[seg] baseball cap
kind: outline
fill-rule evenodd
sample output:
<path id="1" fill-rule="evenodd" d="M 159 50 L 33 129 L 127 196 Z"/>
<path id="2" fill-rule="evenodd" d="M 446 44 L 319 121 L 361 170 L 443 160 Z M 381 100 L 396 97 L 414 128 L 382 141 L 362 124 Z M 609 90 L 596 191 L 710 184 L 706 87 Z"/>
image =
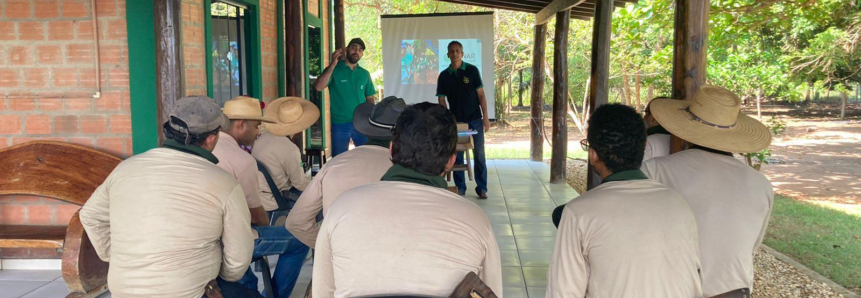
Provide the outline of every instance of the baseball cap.
<path id="1" fill-rule="evenodd" d="M 171 110 L 169 123 L 172 128 L 182 133 L 197 135 L 213 131 L 222 125 L 227 120 L 220 107 L 210 97 L 196 95 L 181 98 L 176 103 L 175 107 Z"/>
<path id="2" fill-rule="evenodd" d="M 353 44 L 357 44 L 361 46 L 362 50 L 365 50 L 366 47 L 364 41 L 360 38 L 354 38 L 350 40 L 351 41 L 347 44 L 347 48 L 348 48 Z"/>

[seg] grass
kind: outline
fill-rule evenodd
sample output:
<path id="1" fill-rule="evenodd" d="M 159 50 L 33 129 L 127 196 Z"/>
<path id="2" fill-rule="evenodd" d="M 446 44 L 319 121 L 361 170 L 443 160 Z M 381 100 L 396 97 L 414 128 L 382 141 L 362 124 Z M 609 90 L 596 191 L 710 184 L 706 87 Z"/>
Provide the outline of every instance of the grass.
<path id="1" fill-rule="evenodd" d="M 523 144 L 485 144 L 485 159 L 530 159 L 530 150 L 528 142 Z M 579 148 L 572 148 L 569 146 L 567 154 L 569 158 L 586 158 L 586 153 Z M 551 152 L 551 148 L 545 144 L 543 151 L 543 155 L 544 159 L 550 159 L 552 154 Z"/>
<path id="2" fill-rule="evenodd" d="M 789 256 L 813 270 L 831 279 L 837 283 L 855 292 L 861 292 L 861 216 L 846 213 L 811 203 L 798 201 L 776 194 L 771 218 L 764 243 L 769 246 Z"/>

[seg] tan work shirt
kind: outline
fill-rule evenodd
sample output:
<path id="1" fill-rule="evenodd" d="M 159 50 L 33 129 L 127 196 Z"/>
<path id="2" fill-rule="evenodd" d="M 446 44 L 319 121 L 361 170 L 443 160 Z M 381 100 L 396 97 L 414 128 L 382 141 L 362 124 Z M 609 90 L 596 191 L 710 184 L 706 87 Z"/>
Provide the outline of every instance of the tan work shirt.
<path id="1" fill-rule="evenodd" d="M 166 148 L 156 148 L 123 161 L 96 190 L 80 211 L 81 221 L 101 260 L 109 261 L 108 284 L 114 297 L 178 297 L 201 298 L 208 282 L 219 276 L 229 281 L 236 281 L 242 277 L 252 258 L 253 242 L 249 211 L 240 187 L 234 178 L 203 157 Z"/>
<path id="2" fill-rule="evenodd" d="M 672 155 L 646 161 L 642 167 L 645 174 L 651 178 L 666 185 L 680 193 L 687 202 L 697 219 L 700 253 L 703 270 L 703 292 L 706 297 L 713 296 L 737 289 L 753 287 L 753 256 L 762 241 L 769 219 L 773 201 L 773 188 L 765 176 L 732 157 L 695 149 L 689 149 Z"/>
<path id="3" fill-rule="evenodd" d="M 217 157 L 219 161 L 218 166 L 232 175 L 239 183 L 245 196 L 246 202 L 249 208 L 256 208 L 262 206 L 259 198 L 258 189 L 257 167 L 255 159 L 245 151 L 240 148 L 236 140 L 228 134 L 223 132 L 219 132 L 219 139 L 212 153 Z"/>
<path id="4" fill-rule="evenodd" d="M 644 153 L 643 161 L 663 156 L 669 155 L 670 147 L 671 136 L 667 134 L 652 134 L 647 137 L 647 141 Z"/>
<path id="5" fill-rule="evenodd" d="M 328 211 L 329 207 L 342 192 L 355 187 L 372 183 L 379 182 L 381 178 L 392 165 L 390 153 L 388 148 L 375 145 L 364 145 L 343 153 L 325 164 L 302 194 L 289 214 L 285 224 L 287 229 L 299 240 L 314 249 L 319 231 L 319 227 L 316 222 L 316 216 L 321 210 Z"/>
<path id="6" fill-rule="evenodd" d="M 305 172 L 302 166 L 301 153 L 298 147 L 287 137 L 277 136 L 267 132 L 262 134 L 255 142 L 251 156 L 264 165 L 269 172 L 274 182 L 280 191 L 288 191 L 293 187 L 301 191 L 305 190 L 311 179 Z M 270 211 L 278 208 L 270 187 L 261 172 L 257 172 L 258 190 L 260 201 L 265 210 Z"/>
<path id="7" fill-rule="evenodd" d="M 444 189 L 407 182 L 384 181 L 354 188 L 343 193 L 328 211 L 317 241 L 313 274 L 313 297 L 353 297 L 395 294 L 410 294 L 447 297 L 469 271 L 475 272 L 499 297 L 503 297 L 500 252 L 485 212 L 473 203 Z"/>
<path id="8" fill-rule="evenodd" d="M 547 297 L 702 297 L 696 228 L 696 221 L 690 209 L 678 193 L 655 181 L 643 180 L 608 181 L 573 200 L 564 208 L 548 273 Z"/>

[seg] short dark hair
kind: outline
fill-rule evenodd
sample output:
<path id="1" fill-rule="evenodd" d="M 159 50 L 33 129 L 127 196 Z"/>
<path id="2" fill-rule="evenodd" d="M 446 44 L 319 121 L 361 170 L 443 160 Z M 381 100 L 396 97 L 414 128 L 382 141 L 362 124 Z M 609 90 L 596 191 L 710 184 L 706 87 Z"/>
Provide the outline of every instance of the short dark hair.
<path id="1" fill-rule="evenodd" d="M 436 176 L 442 174 L 451 156 L 456 152 L 457 138 L 457 129 L 454 117 L 447 109 L 437 104 L 424 102 L 407 107 L 397 120 L 393 133 L 392 146 L 392 162 L 401 166 L 412 169 L 424 174 Z"/>
<path id="2" fill-rule="evenodd" d="M 166 138 L 174 140 L 180 143 L 188 145 L 201 146 L 205 143 L 206 139 L 211 135 L 218 134 L 221 128 L 220 126 L 214 130 L 207 132 L 195 135 L 196 134 L 189 134 L 181 132 L 173 128 L 170 124 L 170 122 L 166 122 L 163 126 L 163 131 Z M 182 121 L 177 119 L 180 123 Z"/>
<path id="3" fill-rule="evenodd" d="M 647 135 L 644 121 L 633 108 L 618 104 L 606 104 L 597 108 L 588 121 L 588 127 L 587 136 L 590 146 L 611 172 L 615 173 L 627 170 L 639 169 L 642 163 Z"/>
<path id="4" fill-rule="evenodd" d="M 448 44 L 447 49 L 448 51 L 452 45 L 456 45 L 461 47 L 462 51 L 463 50 L 463 46 L 459 41 L 453 40 L 455 41 L 452 41 Z"/>

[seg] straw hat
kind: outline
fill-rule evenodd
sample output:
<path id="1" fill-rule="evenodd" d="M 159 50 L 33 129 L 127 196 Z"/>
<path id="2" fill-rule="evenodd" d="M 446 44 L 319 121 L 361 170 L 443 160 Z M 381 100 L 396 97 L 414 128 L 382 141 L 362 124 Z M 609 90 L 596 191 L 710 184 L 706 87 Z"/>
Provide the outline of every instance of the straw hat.
<path id="1" fill-rule="evenodd" d="M 263 116 L 259 100 L 246 96 L 239 96 L 225 102 L 223 112 L 230 120 L 254 120 L 261 121 L 265 123 L 276 123 L 272 118 Z"/>
<path id="2" fill-rule="evenodd" d="M 275 135 L 282 136 L 293 135 L 306 129 L 315 123 L 320 118 L 320 111 L 313 103 L 304 99 L 297 97 L 284 97 L 271 101 L 264 110 L 264 117 L 268 118 L 275 119 L 275 123 L 264 123 L 263 126 L 266 131 Z"/>
<path id="3" fill-rule="evenodd" d="M 741 108 L 741 102 L 738 96 L 724 88 L 704 85 L 700 87 L 692 100 L 656 99 L 651 104 L 651 113 L 660 124 L 671 133 L 691 143 L 705 147 L 735 153 L 749 153 L 761 151 L 770 145 L 772 137 L 768 128 L 758 121 L 740 112 Z"/>

